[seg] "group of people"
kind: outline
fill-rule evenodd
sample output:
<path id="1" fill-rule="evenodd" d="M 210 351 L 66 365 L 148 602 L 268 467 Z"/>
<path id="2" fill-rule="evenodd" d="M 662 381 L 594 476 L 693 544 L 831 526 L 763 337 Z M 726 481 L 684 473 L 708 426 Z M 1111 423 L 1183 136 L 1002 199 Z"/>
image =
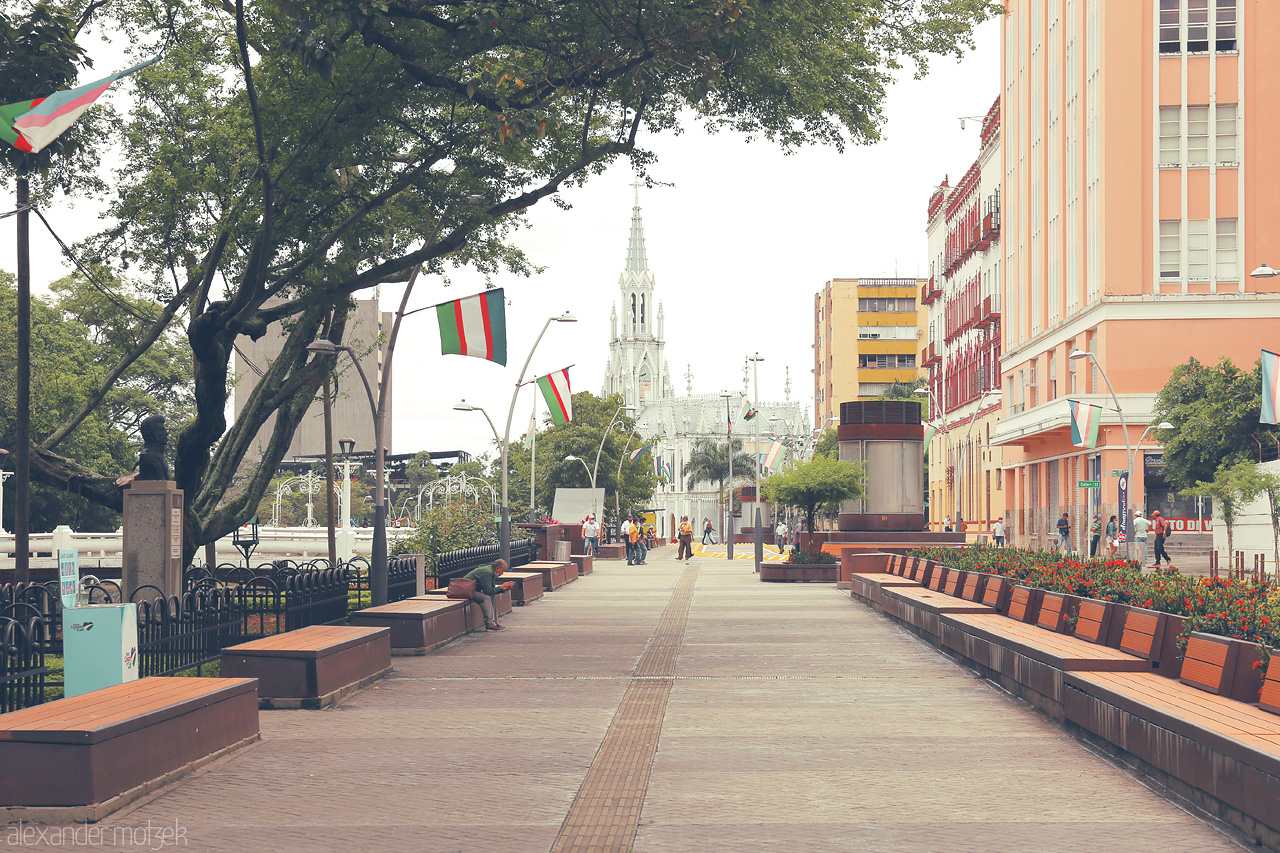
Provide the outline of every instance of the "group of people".
<path id="1" fill-rule="evenodd" d="M 1172 561 L 1165 546 L 1173 531 L 1171 523 L 1161 515 L 1159 510 L 1153 510 L 1151 519 L 1145 518 L 1141 510 L 1135 510 L 1133 525 L 1133 542 L 1137 551 L 1136 560 L 1140 566 L 1145 566 L 1149 533 L 1155 535 L 1153 568 L 1158 568 L 1162 559 L 1171 567 Z M 1095 514 L 1090 529 L 1090 557 L 1098 556 L 1100 540 L 1105 534 L 1108 550 L 1107 559 L 1113 559 L 1119 547 L 1119 537 L 1117 515 L 1111 515 L 1104 529 L 1100 514 Z M 1069 517 L 1067 512 L 1063 512 L 1056 525 L 1058 537 L 1056 550 L 1062 554 L 1071 551 Z"/>

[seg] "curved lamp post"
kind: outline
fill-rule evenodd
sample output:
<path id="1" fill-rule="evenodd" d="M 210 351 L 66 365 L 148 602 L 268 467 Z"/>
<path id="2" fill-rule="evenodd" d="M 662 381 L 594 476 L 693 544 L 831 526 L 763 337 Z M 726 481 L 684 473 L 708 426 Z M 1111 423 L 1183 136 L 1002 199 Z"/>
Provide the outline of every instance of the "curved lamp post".
<path id="1" fill-rule="evenodd" d="M 720 395 L 726 400 L 727 430 L 728 479 L 729 489 L 726 511 L 725 539 L 727 551 L 727 559 L 733 561 L 733 475 L 732 442 L 731 393 L 725 392 Z"/>
<path id="2" fill-rule="evenodd" d="M 387 559 L 385 474 L 385 448 L 383 444 L 383 415 L 357 356 L 351 347 L 321 339 L 308 344 L 305 350 L 318 355 L 335 356 L 340 352 L 347 352 L 355 366 L 365 388 L 373 417 L 375 450 L 375 487 L 374 500 L 375 516 L 370 581 L 370 589 L 373 607 L 387 603 L 388 564 Z"/>
<path id="3" fill-rule="evenodd" d="M 508 497 L 509 474 L 508 463 L 509 438 L 514 411 L 520 388 L 525 384 L 524 377 L 535 350 L 551 323 L 556 322 L 568 323 L 577 322 L 577 318 L 568 312 L 548 318 L 530 350 L 522 367 L 514 387 L 505 429 L 501 442 L 501 492 L 500 558 L 510 565 L 510 523 Z"/>
<path id="4" fill-rule="evenodd" d="M 1163 421 L 1157 424 L 1152 424 L 1148 425 L 1140 437 L 1137 443 L 1137 450 L 1141 450 L 1142 443 L 1148 435 L 1154 429 L 1166 430 L 1167 429 L 1173 429 L 1174 425 L 1167 421 Z M 1144 475 L 1141 504 L 1144 515 L 1146 514 L 1146 497 L 1147 491 L 1145 477 Z"/>
<path id="5" fill-rule="evenodd" d="M 1089 358 L 1102 376 L 1112 398 L 1119 419 L 1126 450 L 1127 460 L 1127 473 L 1125 483 L 1126 494 L 1124 506 L 1120 507 L 1123 517 L 1123 522 L 1127 531 L 1131 500 L 1131 484 L 1134 459 L 1132 447 L 1128 437 L 1127 428 L 1123 413 L 1112 385 L 1105 371 L 1094 354 L 1075 347 L 1069 355 L 1069 359 L 1076 359 Z M 1129 538 L 1126 534 L 1125 549 L 1125 558 L 1130 556 Z"/>
<path id="6" fill-rule="evenodd" d="M 632 406 L 624 405 L 617 408 L 603 434 L 597 452 L 594 465 L 588 469 L 585 460 L 571 454 L 565 457 L 565 461 L 577 460 L 583 464 L 590 476 L 593 502 L 593 514 L 599 519 L 598 499 L 595 492 L 597 481 L 598 468 L 604 444 L 619 415 L 624 411 L 633 412 L 637 409 Z"/>

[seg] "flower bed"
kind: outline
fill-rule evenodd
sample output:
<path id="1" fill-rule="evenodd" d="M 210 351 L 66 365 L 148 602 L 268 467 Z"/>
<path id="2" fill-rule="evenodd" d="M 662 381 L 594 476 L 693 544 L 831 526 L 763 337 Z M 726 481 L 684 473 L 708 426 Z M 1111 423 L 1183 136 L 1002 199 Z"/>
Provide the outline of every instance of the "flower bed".
<path id="1" fill-rule="evenodd" d="M 1020 585 L 1156 610 L 1188 618 L 1188 629 L 1258 643 L 1262 648 L 1280 646 L 1280 588 L 1268 581 L 1214 579 L 1175 573 L 1143 573 L 1136 563 L 1123 560 L 1077 560 L 1053 552 L 974 545 L 961 548 L 919 548 L 909 553 L 960 570 L 981 572 L 1007 577 Z"/>

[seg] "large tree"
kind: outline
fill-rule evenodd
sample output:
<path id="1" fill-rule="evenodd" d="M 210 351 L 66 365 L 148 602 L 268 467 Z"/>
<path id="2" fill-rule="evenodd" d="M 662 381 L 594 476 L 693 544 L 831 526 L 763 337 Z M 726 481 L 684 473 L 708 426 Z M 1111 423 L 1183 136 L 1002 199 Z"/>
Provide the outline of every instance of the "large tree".
<path id="1" fill-rule="evenodd" d="M 694 440 L 681 472 L 687 483 L 688 490 L 693 491 L 699 483 L 717 483 L 719 504 L 723 510 L 732 513 L 733 509 L 725 502 L 725 488 L 726 482 L 732 490 L 733 480 L 752 475 L 757 461 L 743 450 L 743 443 L 739 438 L 722 442 L 708 437 Z M 728 526 L 721 517 L 721 528 L 728 536 Z"/>
<path id="2" fill-rule="evenodd" d="M 820 506 L 828 506 L 835 510 L 842 501 L 858 499 L 865 494 L 865 465 L 828 457 L 816 458 L 780 474 L 771 476 L 762 483 L 762 491 L 771 502 L 798 507 L 805 514 L 807 531 L 813 532 L 815 515 Z"/>
<path id="3" fill-rule="evenodd" d="M 175 476 L 187 499 L 185 552 L 227 534 L 251 515 L 332 361 L 307 357 L 306 345 L 319 337 L 341 342 L 351 297 L 383 283 L 403 281 L 419 268 L 442 273 L 446 259 L 489 271 L 531 269 L 504 238 L 523 210 L 627 156 L 642 176 L 655 157 L 641 138 L 697 118 L 713 128 L 769 137 L 788 147 L 876 140 L 890 71 L 905 57 L 923 67 L 928 54 L 959 54 L 971 41 L 971 26 L 1001 9 L 995 0 L 667 0 L 619 6 L 594 0 L 429 0 L 300 4 L 290 0 L 144 0 L 105 10 L 122 16 L 140 56 L 165 45 L 166 61 L 137 74 L 137 105 L 120 133 L 125 148 L 111 212 L 115 223 L 90 244 L 97 261 L 134 264 L 152 277 L 156 323 L 119 363 L 122 370 L 173 322 L 183 324 L 193 355 L 196 417 L 176 435 Z M 229 363 L 237 337 L 259 338 L 275 323 L 285 330 L 283 346 L 232 425 L 227 422 Z M 66 422 L 37 441 L 46 454 L 58 449 L 100 404 L 116 379 L 111 371 Z M 259 429 L 275 416 L 261 464 L 238 492 L 227 491 Z M 73 469 L 48 463 L 33 475 L 49 484 L 84 481 Z M 117 503 L 120 495 L 98 490 L 96 498 Z"/>

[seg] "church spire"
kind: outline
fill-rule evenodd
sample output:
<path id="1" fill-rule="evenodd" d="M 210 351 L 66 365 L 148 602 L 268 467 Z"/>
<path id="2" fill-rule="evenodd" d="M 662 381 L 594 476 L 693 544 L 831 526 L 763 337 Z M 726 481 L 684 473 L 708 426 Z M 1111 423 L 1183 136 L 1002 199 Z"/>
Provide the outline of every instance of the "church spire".
<path id="1" fill-rule="evenodd" d="M 626 265 L 626 271 L 640 273 L 648 270 L 638 190 L 641 184 L 637 179 L 632 185 L 635 189 L 635 194 Z"/>

